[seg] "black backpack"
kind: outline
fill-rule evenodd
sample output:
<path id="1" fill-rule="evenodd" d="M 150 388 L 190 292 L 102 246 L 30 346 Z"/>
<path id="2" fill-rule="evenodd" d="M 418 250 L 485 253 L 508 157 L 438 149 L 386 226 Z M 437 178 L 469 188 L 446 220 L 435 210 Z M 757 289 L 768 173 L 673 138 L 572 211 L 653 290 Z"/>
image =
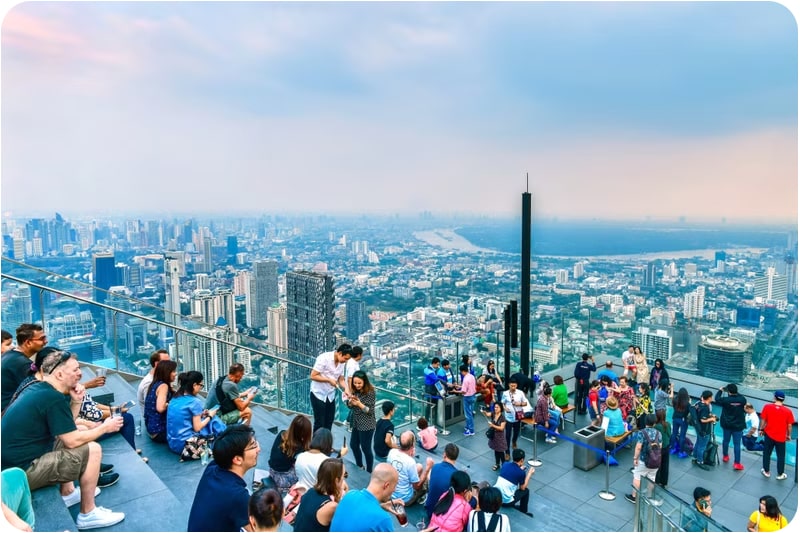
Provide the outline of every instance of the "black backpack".
<path id="1" fill-rule="evenodd" d="M 215 385 L 215 391 L 218 401 L 220 405 L 220 413 L 225 414 L 233 411 L 238 409 L 236 405 L 224 392 L 222 388 L 222 384 L 226 376 L 220 376 Z"/>
<path id="2" fill-rule="evenodd" d="M 655 439 L 651 439 L 647 430 L 652 428 L 642 428 L 643 442 L 643 453 L 645 466 L 650 469 L 656 468 L 660 468 L 661 464 L 661 434 L 656 430 L 657 435 Z"/>
<path id="3" fill-rule="evenodd" d="M 687 412 L 685 418 L 687 425 L 693 427 L 698 435 L 704 434 L 703 425 L 700 421 L 699 412 L 699 405 L 702 401 L 699 401 L 694 404 L 689 404 Z"/>
<path id="4" fill-rule="evenodd" d="M 500 513 L 493 513 L 493 515 L 489 522 L 488 527 L 485 522 L 485 513 L 480 511 L 479 511 L 477 515 L 478 521 L 478 529 L 475 531 L 482 532 L 492 532 L 496 531 L 497 526 L 500 519 Z"/>

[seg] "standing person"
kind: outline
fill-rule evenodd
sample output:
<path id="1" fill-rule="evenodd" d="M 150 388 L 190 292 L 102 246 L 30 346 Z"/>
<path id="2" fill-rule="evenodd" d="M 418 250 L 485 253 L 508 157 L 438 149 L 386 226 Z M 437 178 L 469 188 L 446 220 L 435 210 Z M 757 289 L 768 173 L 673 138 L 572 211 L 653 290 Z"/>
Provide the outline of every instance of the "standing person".
<path id="1" fill-rule="evenodd" d="M 12 349 L 13 345 L 13 338 L 11 333 L 3 329 L 0 334 L 1 343 L 0 344 L 0 355 L 4 354 L 8 351 Z"/>
<path id="2" fill-rule="evenodd" d="M 220 376 L 214 384 L 207 397 L 205 407 L 210 410 L 219 404 L 219 418 L 226 424 L 235 424 L 241 419 L 242 423 L 249 424 L 252 416 L 252 412 L 249 406 L 255 395 L 255 387 L 241 393 L 238 385 L 244 377 L 244 366 L 240 363 L 232 363 L 226 376 Z"/>
<path id="3" fill-rule="evenodd" d="M 383 415 L 381 419 L 377 421 L 374 436 L 373 449 L 374 447 L 374 455 L 376 462 L 385 462 L 390 450 L 397 447 L 396 440 L 394 434 L 395 428 L 392 420 L 395 410 L 395 404 L 388 400 L 383 402 L 381 408 Z"/>
<path id="4" fill-rule="evenodd" d="M 636 367 L 635 374 L 635 382 L 639 384 L 646 384 L 649 388 L 650 368 L 647 362 L 646 356 L 642 352 L 640 347 L 634 345 L 634 363 Z"/>
<path id="5" fill-rule="evenodd" d="M 470 371 L 470 367 L 466 364 L 462 364 L 460 368 L 461 379 L 462 381 L 461 390 L 463 406 L 463 410 L 465 417 L 465 425 L 464 436 L 475 436 L 474 417 L 476 396 L 476 381 L 474 376 Z"/>
<path id="6" fill-rule="evenodd" d="M 494 431 L 489 439 L 488 446 L 494 452 L 495 464 L 492 469 L 496 471 L 500 469 L 508 450 L 507 439 L 506 441 L 505 430 L 507 422 L 503 412 L 503 408 L 499 402 L 495 402 L 492 406 L 491 413 L 483 412 L 487 419 L 488 427 Z"/>
<path id="7" fill-rule="evenodd" d="M 458 388 L 458 382 L 456 376 L 452 369 L 450 361 L 446 359 L 444 359 L 441 366 L 446 380 L 445 384 L 448 393 L 452 392 Z"/>
<path id="8" fill-rule="evenodd" d="M 509 507 L 513 507 L 519 502 L 519 511 L 533 518 L 533 513 L 528 512 L 528 505 L 530 496 L 530 492 L 528 486 L 530 479 L 535 472 L 535 468 L 531 466 L 527 470 L 523 467 L 525 459 L 525 452 L 521 449 L 513 449 L 512 461 L 504 463 L 499 472 L 498 478 L 494 486 L 500 490 L 503 502 L 502 506 Z"/>
<path id="9" fill-rule="evenodd" d="M 744 470 L 744 466 L 741 463 L 741 440 L 744 428 L 746 428 L 745 413 L 744 407 L 747 402 L 746 398 L 738 392 L 737 384 L 731 383 L 724 388 L 720 388 L 715 395 L 715 402 L 722 407 L 720 421 L 720 425 L 723 430 L 722 447 L 723 456 L 722 461 L 726 464 L 729 460 L 729 445 L 732 438 L 733 442 L 734 458 L 733 467 L 734 470 Z M 727 391 L 727 397 L 722 397 L 723 391 Z"/>
<path id="10" fill-rule="evenodd" d="M 713 429 L 713 424 L 716 420 L 716 415 L 712 414 L 710 406 L 714 394 L 709 390 L 704 390 L 701 395 L 701 401 L 697 402 L 696 407 L 698 415 L 698 420 L 696 425 L 697 437 L 694 447 L 692 461 L 695 465 L 704 470 L 710 470 L 709 466 L 704 464 L 703 460 L 705 449 L 709 441 L 711 432 Z"/>
<path id="11" fill-rule="evenodd" d="M 250 497 L 244 477 L 247 472 L 257 464 L 260 446 L 251 427 L 245 424 L 233 424 L 221 433 L 215 441 L 213 448 L 213 461 L 207 465 L 198 484 L 190 512 L 187 531 L 192 532 L 235 532 L 249 524 L 249 501 Z"/>
<path id="12" fill-rule="evenodd" d="M 287 429 L 278 433 L 273 442 L 268 463 L 270 468 L 270 476 L 275 482 L 277 488 L 284 496 L 298 480 L 295 468 L 295 464 L 298 454 L 308 450 L 312 435 L 312 426 L 310 421 L 304 414 L 297 414 Z"/>
<path id="13" fill-rule="evenodd" d="M 427 497 L 425 503 L 425 509 L 429 520 L 437 503 L 442 495 L 446 492 L 450 486 L 450 480 L 452 476 L 457 470 L 455 463 L 459 455 L 459 447 L 453 443 L 448 443 L 445 447 L 441 462 L 434 465 L 431 470 L 429 478 L 429 485 Z"/>
<path id="14" fill-rule="evenodd" d="M 353 416 L 351 440 L 351 446 L 356 464 L 361 469 L 365 468 L 362 458 L 362 451 L 366 464 L 366 471 L 371 473 L 373 466 L 373 457 L 372 444 L 374 432 L 376 428 L 375 408 L 376 399 L 375 390 L 364 371 L 357 370 L 352 377 L 351 395 L 347 404 Z"/>
<path id="15" fill-rule="evenodd" d="M 660 382 L 664 379 L 669 380 L 669 376 L 662 359 L 658 358 L 654 361 L 650 374 L 650 382 L 649 382 L 651 390 L 656 391 L 658 387 Z"/>
<path id="16" fill-rule="evenodd" d="M 171 385 L 176 377 L 177 362 L 173 361 L 164 361 L 157 365 L 153 381 L 147 391 L 145 403 L 145 424 L 148 435 L 154 442 L 166 443 L 166 421 L 168 404 L 172 397 L 174 392 Z"/>
<path id="17" fill-rule="evenodd" d="M 654 412 L 649 393 L 649 385 L 646 383 L 638 383 L 638 393 L 636 397 L 634 414 L 636 418 L 636 424 L 638 428 L 645 427 L 645 416 Z"/>
<path id="18" fill-rule="evenodd" d="M 415 453 L 415 438 L 412 431 L 406 431 L 400 435 L 400 448 L 389 451 L 388 462 L 398 473 L 398 480 L 396 488 L 392 494 L 392 498 L 401 499 L 406 507 L 410 506 L 419 501 L 423 501 L 427 490 L 427 480 L 434 463 L 432 458 L 428 457 L 424 467 L 414 461 Z"/>
<path id="19" fill-rule="evenodd" d="M 330 530 L 330 525 L 337 507 L 345 492 L 345 484 L 344 479 L 345 469 L 342 460 L 329 458 L 320 465 L 316 484 L 304 493 L 298 506 L 294 525 L 294 531 L 303 532 L 324 532 Z"/>
<path id="20" fill-rule="evenodd" d="M 91 529 L 111 526 L 123 520 L 126 515 L 95 505 L 96 490 L 101 467 L 102 447 L 95 441 L 102 435 L 119 431 L 123 422 L 121 417 L 109 417 L 94 428 L 82 430 L 77 428 L 75 421 L 86 390 L 80 383 L 81 372 L 77 359 L 69 352 L 55 352 L 44 359 L 42 365 L 43 381 L 34 383 L 8 409 L 2 419 L 2 449 L 0 455 L 3 469 L 15 467 L 24 470 L 31 490 L 60 483 L 62 497 L 67 507 L 80 502 L 80 510 L 76 522 L 78 529 Z M 79 488 L 73 487 L 74 480 L 79 480 Z"/>
<path id="21" fill-rule="evenodd" d="M 142 419 L 144 419 L 145 402 L 148 389 L 154 378 L 155 368 L 160 361 L 170 360 L 170 356 L 168 351 L 164 349 L 160 349 L 155 351 L 150 355 L 149 360 L 151 368 L 149 372 L 142 378 L 137 388 L 137 398 L 141 411 Z"/>
<path id="22" fill-rule="evenodd" d="M 685 442 L 688 425 L 686 417 L 689 411 L 691 400 L 686 388 L 683 387 L 679 389 L 677 396 L 672 401 L 673 410 L 672 423 L 672 433 L 670 443 L 670 454 L 678 454 L 678 458 L 686 458 L 688 454 L 685 449 Z"/>
<path id="23" fill-rule="evenodd" d="M 577 410 L 577 414 L 586 414 L 588 407 L 586 400 L 589 394 L 591 375 L 592 372 L 596 371 L 596 367 L 593 356 L 590 357 L 588 353 L 583 353 L 581 361 L 577 363 L 574 371 L 575 385 L 575 405 Z"/>
<path id="24" fill-rule="evenodd" d="M 666 410 L 668 404 L 674 397 L 673 385 L 666 378 L 662 378 L 658 385 L 658 387 L 654 392 L 654 411 L 662 410 Z"/>
<path id="25" fill-rule="evenodd" d="M 655 483 L 663 487 L 667 487 L 669 476 L 669 462 L 671 434 L 671 426 L 666 420 L 666 412 L 660 411 L 655 414 L 656 418 L 655 428 L 660 432 L 662 438 L 661 445 L 661 463 L 656 474 Z"/>
<path id="26" fill-rule="evenodd" d="M 365 489 L 348 491 L 339 503 L 330 526 L 330 531 L 337 532 L 349 532 L 394 531 L 392 516 L 394 512 L 391 507 L 396 506 L 402 507 L 402 501 L 398 500 L 392 501 L 391 496 L 398 482 L 398 473 L 391 465 L 383 463 L 377 465 L 373 471 L 368 485 Z"/>
<path id="27" fill-rule="evenodd" d="M 648 458 L 649 452 L 656 448 L 661 448 L 662 436 L 660 432 L 654 427 L 656 422 L 656 415 L 651 414 L 646 416 L 646 427 L 636 432 L 635 437 L 636 443 L 633 455 L 633 484 L 634 492 L 624 496 L 630 503 L 636 503 L 640 491 L 641 481 L 641 477 L 645 476 L 652 482 L 656 482 L 656 474 L 660 466 L 660 450 L 658 455 L 659 463 L 658 467 L 648 466 Z"/>
<path id="28" fill-rule="evenodd" d="M 786 444 L 791 438 L 792 425 L 796 422 L 790 409 L 784 406 L 785 394 L 781 389 L 774 393 L 774 403 L 765 405 L 761 414 L 761 421 L 760 432 L 764 437 L 764 447 L 761 472 L 766 478 L 770 477 L 770 471 L 771 453 L 775 448 L 777 460 L 777 480 L 785 480 L 787 476 L 784 471 L 785 463 Z"/>
<path id="29" fill-rule="evenodd" d="M 510 522 L 507 516 L 498 512 L 502 504 L 502 495 L 499 489 L 495 487 L 482 487 L 479 492 L 478 499 L 478 504 L 479 510 L 470 511 L 466 532 L 493 532 L 510 533 Z"/>
<path id="30" fill-rule="evenodd" d="M 31 363 L 36 353 L 45 347 L 47 343 L 47 337 L 40 325 L 36 324 L 24 323 L 16 329 L 17 347 L 4 352 L 0 361 L 0 410 L 5 411 L 15 391 L 29 373 Z"/>
<path id="31" fill-rule="evenodd" d="M 742 438 L 742 442 L 746 450 L 751 451 L 763 451 L 764 447 L 762 442 L 757 440 L 758 438 L 760 425 L 759 418 L 752 404 L 748 403 L 745 406 L 746 418 L 746 431 Z"/>
<path id="32" fill-rule="evenodd" d="M 778 531 L 788 526 L 788 521 L 781 511 L 779 507 L 777 499 L 772 496 L 767 495 L 759 498 L 759 509 L 750 515 L 748 523 L 747 530 L 753 532 L 765 532 Z"/>
<path id="33" fill-rule="evenodd" d="M 473 367 L 471 356 L 468 354 L 463 354 L 461 357 L 461 364 L 463 365 L 467 365 L 469 373 L 474 377 L 476 376 L 476 373 L 474 365 Z"/>
<path id="34" fill-rule="evenodd" d="M 711 498 L 711 492 L 703 487 L 696 487 L 693 492 L 693 496 L 694 502 L 692 507 L 685 507 L 682 512 L 681 523 L 681 527 L 684 531 L 691 532 L 703 532 L 708 530 L 708 522 L 707 518 L 710 518 L 712 513 Z"/>
<path id="35" fill-rule="evenodd" d="M 351 348 L 350 344 L 341 344 L 335 351 L 322 353 L 317 357 L 311 373 L 310 398 L 313 415 L 313 432 L 320 428 L 331 429 L 334 421 L 336 404 L 335 403 L 337 389 L 345 388 L 345 380 L 343 376 L 345 365 L 349 357 Z"/>
<path id="36" fill-rule="evenodd" d="M 517 389 L 517 380 L 512 376 L 509 380 L 509 389 L 503 392 L 502 401 L 506 422 L 505 426 L 506 448 L 506 459 L 508 461 L 510 450 L 517 448 L 517 441 L 521 428 L 521 424 L 516 413 L 519 412 L 523 414 L 531 409 L 526 395 L 521 391 Z"/>
<path id="37" fill-rule="evenodd" d="M 360 370 L 360 362 L 363 358 L 363 349 L 359 346 L 353 346 L 350 351 L 350 356 L 345 364 L 343 374 L 345 382 L 345 386 L 342 392 L 342 401 L 347 405 L 352 389 L 352 378 L 355 373 Z M 350 429 L 352 423 L 353 411 L 349 409 L 347 418 L 345 422 L 347 429 Z"/>

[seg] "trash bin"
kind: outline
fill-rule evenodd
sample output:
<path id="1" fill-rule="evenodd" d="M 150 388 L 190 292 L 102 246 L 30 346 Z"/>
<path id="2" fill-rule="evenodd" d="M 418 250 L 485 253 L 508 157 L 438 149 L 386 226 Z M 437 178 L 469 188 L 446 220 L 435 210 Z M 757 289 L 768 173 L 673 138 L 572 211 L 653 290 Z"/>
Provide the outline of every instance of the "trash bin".
<path id="1" fill-rule="evenodd" d="M 587 471 L 593 468 L 602 462 L 597 451 L 575 444 L 573 446 L 573 466 L 582 470 Z M 605 429 L 591 425 L 580 429 L 574 433 L 575 440 L 601 450 L 604 450 L 605 440 Z"/>

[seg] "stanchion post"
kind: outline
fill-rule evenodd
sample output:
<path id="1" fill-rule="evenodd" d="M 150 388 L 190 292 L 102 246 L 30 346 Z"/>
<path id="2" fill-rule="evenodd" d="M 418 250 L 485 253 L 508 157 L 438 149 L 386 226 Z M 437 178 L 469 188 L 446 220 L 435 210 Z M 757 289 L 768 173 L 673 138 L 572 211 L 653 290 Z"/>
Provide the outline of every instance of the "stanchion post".
<path id="1" fill-rule="evenodd" d="M 541 460 L 538 459 L 538 451 L 537 424 L 534 423 L 533 426 L 534 433 L 533 438 L 533 457 L 527 462 L 529 466 L 538 467 L 543 464 Z"/>
<path id="2" fill-rule="evenodd" d="M 605 450 L 605 460 L 606 472 L 605 479 L 606 483 L 605 490 L 598 493 L 599 497 L 607 501 L 613 501 L 616 497 L 614 493 L 609 490 L 610 468 L 610 454 L 608 450 Z"/>

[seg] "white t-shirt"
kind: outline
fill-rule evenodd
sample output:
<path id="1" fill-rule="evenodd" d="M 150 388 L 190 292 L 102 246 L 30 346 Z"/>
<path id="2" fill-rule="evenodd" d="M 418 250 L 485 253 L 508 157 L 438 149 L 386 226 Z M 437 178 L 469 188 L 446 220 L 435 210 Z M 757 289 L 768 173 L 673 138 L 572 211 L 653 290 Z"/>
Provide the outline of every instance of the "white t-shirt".
<path id="1" fill-rule="evenodd" d="M 469 515 L 466 532 L 476 532 L 480 531 L 479 526 L 478 515 L 483 513 L 485 522 L 485 527 L 488 527 L 492 518 L 495 513 L 491 513 L 472 510 Z M 500 517 L 494 530 L 485 530 L 488 531 L 510 533 L 510 520 L 505 514 L 497 513 Z"/>
<path id="2" fill-rule="evenodd" d="M 298 455 L 295 464 L 295 469 L 298 479 L 298 483 L 308 489 L 312 488 L 317 483 L 317 475 L 320 465 L 330 457 L 322 453 L 315 453 L 306 451 Z"/>
<path id="3" fill-rule="evenodd" d="M 502 395 L 502 402 L 504 409 L 504 415 L 507 422 L 515 422 L 515 410 L 522 410 L 523 412 L 527 412 L 531 410 L 531 408 L 526 395 L 521 390 L 517 389 L 512 397 L 510 390 L 504 391 Z M 525 401 L 525 406 L 514 406 L 512 402 L 519 403 Z"/>
<path id="4" fill-rule="evenodd" d="M 518 486 L 510 481 L 499 475 L 498 478 L 494 486 L 500 490 L 502 497 L 503 503 L 510 503 L 514 500 L 514 496 Z"/>
<path id="5" fill-rule="evenodd" d="M 153 380 L 153 375 L 149 372 L 141 381 L 137 389 L 137 398 L 143 417 L 144 415 L 145 401 L 147 392 L 147 388 L 148 389 Z"/>
<path id="6" fill-rule="evenodd" d="M 313 369 L 317 371 L 324 376 L 331 378 L 338 381 L 338 378 L 343 375 L 345 365 L 336 363 L 333 351 L 320 354 L 316 359 Z M 320 401 L 334 401 L 336 388 L 329 383 L 327 383 L 311 380 L 310 390 Z"/>
<path id="7" fill-rule="evenodd" d="M 396 448 L 392 448 L 387 457 L 387 463 L 391 464 L 398 472 L 398 482 L 391 498 L 400 498 L 406 501 L 411 497 L 414 492 L 413 483 L 419 482 L 419 478 L 415 460 L 406 453 Z"/>
<path id="8" fill-rule="evenodd" d="M 752 435 L 755 437 L 758 437 L 758 430 L 760 421 L 757 413 L 754 411 L 746 415 L 745 419 L 746 421 L 746 427 L 745 434 L 747 434 L 751 428 L 755 428 L 756 432 Z"/>
<path id="9" fill-rule="evenodd" d="M 352 358 L 347 360 L 344 366 L 344 370 L 343 375 L 345 380 L 345 384 L 349 382 L 354 373 L 360 370 L 360 366 L 359 362 Z M 347 394 L 343 394 L 343 398 L 345 401 L 349 397 Z"/>

